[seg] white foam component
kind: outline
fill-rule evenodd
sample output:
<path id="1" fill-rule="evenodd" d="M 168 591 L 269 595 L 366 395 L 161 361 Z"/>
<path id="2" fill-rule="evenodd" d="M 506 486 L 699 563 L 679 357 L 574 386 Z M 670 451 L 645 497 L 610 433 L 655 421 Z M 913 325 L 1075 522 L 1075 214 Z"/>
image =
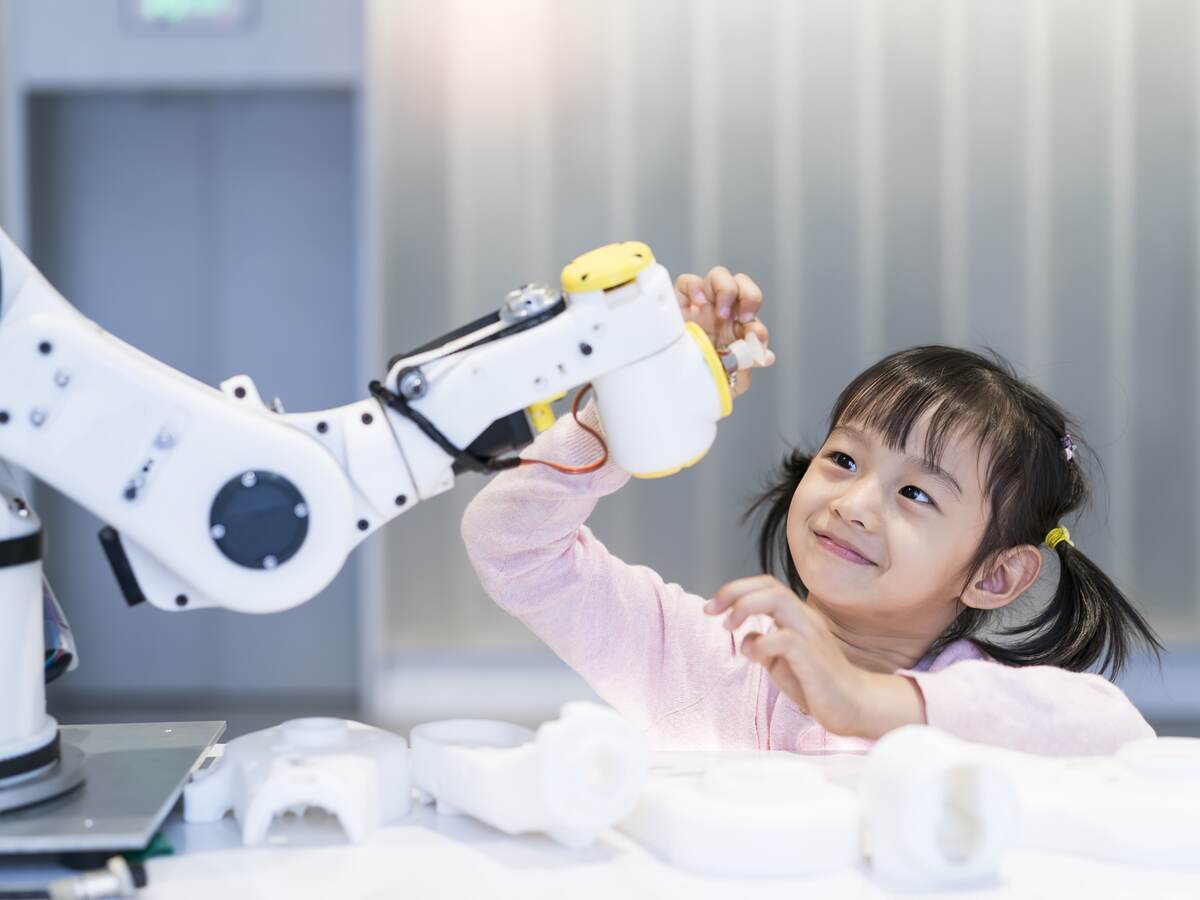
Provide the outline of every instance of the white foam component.
<path id="1" fill-rule="evenodd" d="M 634 812 L 619 828 L 675 866 L 706 874 L 751 877 L 795 877 L 840 870 L 861 860 L 858 803 L 854 793 L 827 780 L 815 766 L 797 757 L 784 757 L 719 763 L 701 772 L 667 772 L 653 776 Z"/>
<path id="2" fill-rule="evenodd" d="M 406 741 L 401 737 L 361 723 L 331 718 L 304 718 L 237 738 L 225 745 L 223 756 L 207 769 L 196 773 L 184 791 L 184 818 L 188 823 L 217 821 L 231 809 L 242 828 L 244 845 L 263 844 L 274 816 L 288 812 L 301 813 L 312 806 L 335 814 L 351 842 L 364 843 L 377 828 L 409 813 L 411 806 L 411 788 Z"/>
<path id="3" fill-rule="evenodd" d="M 877 878 L 886 885 L 902 889 L 926 889 L 984 883 L 994 878 L 1003 856 L 1015 840 L 1019 814 L 1015 790 L 1008 775 L 983 749 L 926 726 L 908 726 L 885 735 L 869 753 L 860 786 L 865 845 Z"/>
<path id="4" fill-rule="evenodd" d="M 536 732 L 506 723 L 482 720 L 453 720 L 420 725 L 411 731 L 413 781 L 424 803 L 436 800 L 440 814 L 464 813 L 509 834 L 544 832 L 568 847 L 590 846 L 597 834 L 627 815 L 639 797 L 648 771 L 647 753 L 641 733 L 616 713 L 600 705 L 580 702 L 564 705 L 560 719 L 543 724 Z"/>

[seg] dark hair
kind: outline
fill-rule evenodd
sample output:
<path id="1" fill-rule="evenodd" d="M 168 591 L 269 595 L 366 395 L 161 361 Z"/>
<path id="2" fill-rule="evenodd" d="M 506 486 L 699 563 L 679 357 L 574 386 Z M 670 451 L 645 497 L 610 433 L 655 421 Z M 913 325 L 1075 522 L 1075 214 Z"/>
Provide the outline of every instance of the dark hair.
<path id="1" fill-rule="evenodd" d="M 966 572 L 966 578 L 1008 548 L 1025 544 L 1040 545 L 1049 531 L 1086 504 L 1091 492 L 1077 454 L 1083 448 L 1076 429 L 1056 403 L 1019 378 L 1003 358 L 945 346 L 925 346 L 894 353 L 864 371 L 841 392 L 831 414 L 828 431 L 850 422 L 879 431 L 890 449 L 903 449 L 915 424 L 928 414 L 924 456 L 935 464 L 951 436 L 971 436 L 991 452 L 984 483 L 990 506 L 990 521 Z M 935 651 L 960 638 L 970 637 L 983 651 L 1000 661 L 1017 666 L 1048 664 L 1079 672 L 1096 664 L 1115 675 L 1123 668 L 1136 641 L 1157 652 L 1163 649 L 1150 626 L 1105 573 L 1081 551 L 1063 541 L 1056 546 L 1062 572 L 1056 593 L 1047 605 L 1027 621 L 999 630 L 998 635 L 1012 639 L 997 643 L 979 637 L 989 612 L 965 607 L 930 649 Z M 757 545 L 764 572 L 781 571 L 789 586 L 803 596 L 808 594 L 790 555 L 786 526 L 790 501 L 812 458 L 795 450 L 787 455 L 771 487 L 755 501 L 745 517 L 763 516 Z M 1067 460 L 1062 441 L 1069 432 L 1074 438 L 1075 461 Z"/>

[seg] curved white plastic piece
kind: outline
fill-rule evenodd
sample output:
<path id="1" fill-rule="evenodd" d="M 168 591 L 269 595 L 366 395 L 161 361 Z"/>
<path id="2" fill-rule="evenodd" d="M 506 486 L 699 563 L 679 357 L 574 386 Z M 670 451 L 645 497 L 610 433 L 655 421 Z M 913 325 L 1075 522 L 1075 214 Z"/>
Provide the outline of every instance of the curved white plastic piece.
<path id="1" fill-rule="evenodd" d="M 1140 740 L 1124 745 L 1115 756 L 1066 759 L 1045 758 L 1017 752 L 987 749 L 995 763 L 1007 772 L 1016 786 L 1022 809 L 1021 845 L 1034 849 L 1078 855 L 1110 862 L 1138 865 L 1195 867 L 1200 859 L 1200 834 L 1195 826 L 1200 803 L 1200 739 L 1169 737 Z"/>
<path id="2" fill-rule="evenodd" d="M 774 759 L 720 763 L 702 773 L 666 774 L 653 776 L 633 814 L 620 824 L 621 829 L 675 866 L 703 873 L 727 876 L 796 877 L 843 869 L 861 861 L 858 801 L 853 792 L 826 779 L 814 765 L 800 758 L 782 756 Z"/>
<path id="3" fill-rule="evenodd" d="M 336 815 L 351 842 L 363 844 L 378 827 L 407 814 L 412 804 L 406 741 L 402 737 L 357 722 L 328 718 L 307 718 L 288 721 L 281 725 L 232 740 L 225 747 L 223 756 L 206 770 L 196 773 L 184 791 L 184 817 L 187 822 L 210 822 L 219 820 L 230 809 L 241 825 L 244 845 L 263 844 L 275 815 L 318 807 Z"/>
<path id="4" fill-rule="evenodd" d="M 536 732 L 508 723 L 483 720 L 452 720 L 420 725 L 410 732 L 413 781 L 423 802 L 437 801 L 439 814 L 464 813 L 509 834 L 544 832 L 568 847 L 590 846 L 598 833 L 616 823 L 633 808 L 645 782 L 648 769 L 647 753 L 642 733 L 609 708 L 580 701 L 563 706 L 560 719 L 543 724 Z"/>
<path id="5" fill-rule="evenodd" d="M 733 354 L 739 370 L 767 366 L 767 358 L 766 351 L 757 335 L 750 333 L 744 338 L 732 342 L 727 348 L 727 352 Z"/>
<path id="6" fill-rule="evenodd" d="M 994 878 L 1002 857 L 1015 840 L 1019 814 L 1016 793 L 1010 779 L 985 748 L 964 742 L 928 726 L 908 726 L 885 735 L 868 754 L 860 786 L 865 844 L 877 877 L 884 883 L 902 889 L 925 889 L 982 883 Z"/>

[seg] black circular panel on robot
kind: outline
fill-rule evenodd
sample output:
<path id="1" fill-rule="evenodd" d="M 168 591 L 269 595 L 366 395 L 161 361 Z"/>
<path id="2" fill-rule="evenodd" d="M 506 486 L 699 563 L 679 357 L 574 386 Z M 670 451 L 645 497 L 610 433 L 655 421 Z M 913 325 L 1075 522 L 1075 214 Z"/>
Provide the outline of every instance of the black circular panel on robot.
<path id="1" fill-rule="evenodd" d="M 271 569 L 286 562 L 298 552 L 307 535 L 309 518 L 307 505 L 302 494 L 287 478 L 271 472 L 256 470 L 242 473 L 225 484 L 215 497 L 210 512 L 210 536 L 224 555 L 236 564 L 249 568 Z"/>

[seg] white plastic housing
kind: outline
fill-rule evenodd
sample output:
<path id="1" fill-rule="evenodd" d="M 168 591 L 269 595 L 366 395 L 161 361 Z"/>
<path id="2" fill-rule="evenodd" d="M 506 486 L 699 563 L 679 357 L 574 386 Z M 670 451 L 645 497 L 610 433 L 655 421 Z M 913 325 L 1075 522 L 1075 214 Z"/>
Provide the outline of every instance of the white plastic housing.
<path id="1" fill-rule="evenodd" d="M 867 758 L 860 789 L 866 846 L 876 875 L 884 885 L 901 889 L 928 889 L 984 883 L 994 878 L 1003 855 L 1016 839 L 1019 809 L 1012 781 L 983 749 L 926 726 L 908 726 L 885 735 L 872 749 Z"/>
<path id="2" fill-rule="evenodd" d="M 411 799 L 407 744 L 402 737 L 357 722 L 326 718 L 297 719 L 229 741 L 219 759 L 207 769 L 197 772 L 184 791 L 184 817 L 187 822 L 214 822 L 231 809 L 241 826 L 244 845 L 263 844 L 274 816 L 287 812 L 301 813 L 312 806 L 335 814 L 351 842 L 364 843 L 378 827 L 409 814 Z"/>
<path id="3" fill-rule="evenodd" d="M 672 864 L 692 871 L 722 876 L 787 878 L 840 870 L 861 861 L 858 800 L 852 791 L 828 781 L 817 768 L 799 758 L 780 758 L 720 763 L 701 773 L 653 775 L 633 813 L 620 824 L 621 829 Z"/>
<path id="4" fill-rule="evenodd" d="M 1116 756 L 1060 759 L 989 748 L 977 748 L 1009 776 L 1016 787 L 1022 811 L 1020 844 L 1028 848 L 1082 856 L 1109 862 L 1143 866 L 1194 867 L 1200 862 L 1200 834 L 1195 823 L 1200 804 L 1200 739 L 1171 737 L 1136 741 L 1122 747 Z"/>
<path id="5" fill-rule="evenodd" d="M 713 442 L 721 412 L 719 389 L 696 341 L 687 333 L 668 271 L 658 262 L 641 271 L 632 282 L 606 291 L 566 294 L 566 310 L 530 331 L 420 366 L 428 385 L 428 393 L 410 405 L 431 421 L 458 447 L 465 447 L 499 416 L 529 406 L 588 382 L 594 385 L 601 418 L 615 461 L 628 471 L 640 474 L 674 470 L 697 460 Z M 453 486 L 452 458 L 423 436 L 413 422 L 389 409 L 388 416 L 423 500 Z M 386 380 L 391 390 L 398 391 L 400 375 L 412 362 L 402 358 L 393 365 Z"/>
<path id="6" fill-rule="evenodd" d="M 713 373 L 696 341 L 686 331 L 670 346 L 655 355 L 597 378 L 594 383 L 598 411 L 613 460 L 624 470 L 641 477 L 669 474 L 703 456 L 714 441 L 722 411 Z"/>
<path id="7" fill-rule="evenodd" d="M 0 568 L 0 761 L 23 755 L 45 745 L 53 739 L 58 724 L 45 712 L 42 603 L 42 563 L 38 560 L 20 565 Z M 24 515 L 18 515 L 12 497 L 0 490 L 0 541 L 22 538 L 37 532 L 41 525 L 32 510 L 26 509 Z"/>
<path id="8" fill-rule="evenodd" d="M 644 784 L 648 768 L 646 747 L 641 733 L 609 708 L 581 702 L 564 705 L 560 719 L 543 724 L 536 732 L 506 723 L 481 720 L 451 720 L 418 726 L 412 730 L 412 778 L 423 802 L 437 801 L 438 812 L 446 814 L 464 813 L 509 834 L 544 832 L 568 847 L 590 846 L 599 832 L 621 820 L 633 808 Z"/>

